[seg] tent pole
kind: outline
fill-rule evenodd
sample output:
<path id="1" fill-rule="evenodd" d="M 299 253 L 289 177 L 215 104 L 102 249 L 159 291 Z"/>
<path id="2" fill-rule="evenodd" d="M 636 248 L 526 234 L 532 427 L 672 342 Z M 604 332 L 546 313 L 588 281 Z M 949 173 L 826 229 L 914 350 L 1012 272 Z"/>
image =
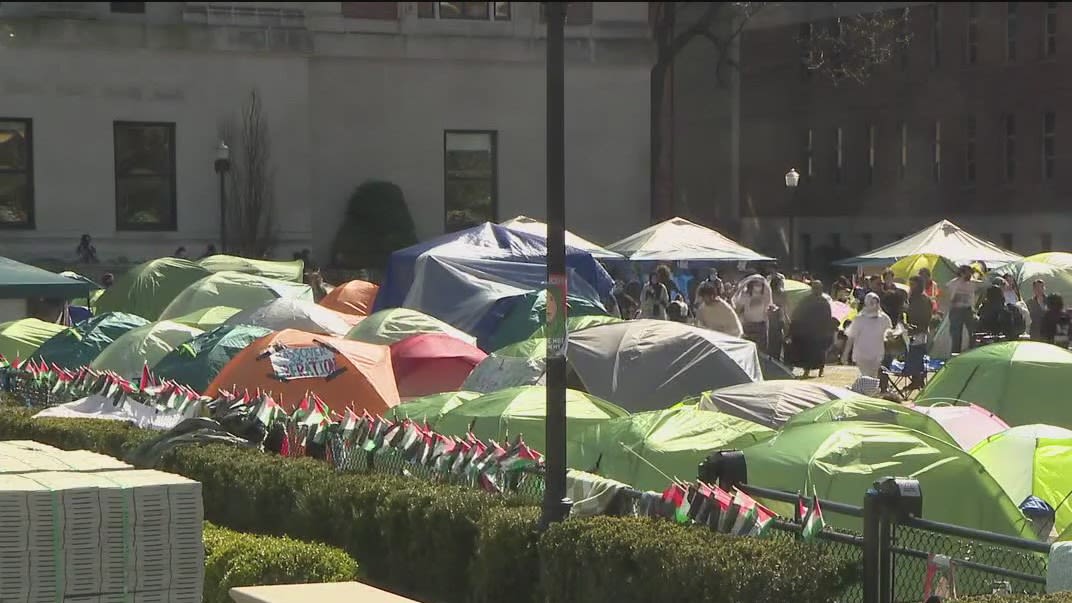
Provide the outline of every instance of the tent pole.
<path id="1" fill-rule="evenodd" d="M 564 26 L 566 15 L 566 2 L 547 2 L 546 6 L 547 36 L 546 63 L 547 87 L 546 124 L 547 166 L 547 274 L 548 278 L 547 309 L 546 414 L 545 487 L 541 528 L 566 518 L 570 505 L 566 498 L 566 291 L 564 141 Z"/>

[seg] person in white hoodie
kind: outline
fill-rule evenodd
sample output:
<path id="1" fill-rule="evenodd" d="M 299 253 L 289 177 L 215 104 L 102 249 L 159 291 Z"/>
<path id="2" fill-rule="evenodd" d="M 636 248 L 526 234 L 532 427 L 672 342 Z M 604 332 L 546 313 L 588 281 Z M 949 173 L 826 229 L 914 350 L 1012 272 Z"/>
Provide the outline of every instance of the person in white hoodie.
<path id="1" fill-rule="evenodd" d="M 846 330 L 848 340 L 842 356 L 842 362 L 847 363 L 850 355 L 863 376 L 877 378 L 885 352 L 885 342 L 887 335 L 893 328 L 890 318 L 881 308 L 881 301 L 878 295 L 872 292 L 865 296 L 863 308 Z"/>

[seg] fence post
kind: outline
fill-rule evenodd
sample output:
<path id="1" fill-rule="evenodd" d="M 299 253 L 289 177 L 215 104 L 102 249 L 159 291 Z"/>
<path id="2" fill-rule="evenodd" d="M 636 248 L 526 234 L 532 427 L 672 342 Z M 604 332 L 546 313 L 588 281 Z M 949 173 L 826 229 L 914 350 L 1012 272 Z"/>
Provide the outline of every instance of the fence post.
<path id="1" fill-rule="evenodd" d="M 872 488 L 865 493 L 863 508 L 864 512 L 863 543 L 863 603 L 879 603 L 881 599 L 880 593 L 881 585 L 880 571 L 882 552 L 880 545 L 882 527 L 882 513 L 880 495 L 876 489 Z"/>
<path id="2" fill-rule="evenodd" d="M 865 551 L 868 546 L 874 546 L 877 551 L 877 562 L 873 569 L 877 575 L 876 590 L 876 599 L 869 601 L 865 599 L 865 603 L 893 603 L 895 594 L 894 573 L 895 558 L 893 550 L 896 525 L 901 518 L 912 516 L 921 517 L 923 500 L 919 482 L 915 479 L 887 477 L 875 482 L 867 494 L 875 493 L 874 498 L 876 521 L 878 526 L 877 533 L 873 533 L 874 545 L 867 541 L 866 527 L 869 522 L 865 506 Z"/>

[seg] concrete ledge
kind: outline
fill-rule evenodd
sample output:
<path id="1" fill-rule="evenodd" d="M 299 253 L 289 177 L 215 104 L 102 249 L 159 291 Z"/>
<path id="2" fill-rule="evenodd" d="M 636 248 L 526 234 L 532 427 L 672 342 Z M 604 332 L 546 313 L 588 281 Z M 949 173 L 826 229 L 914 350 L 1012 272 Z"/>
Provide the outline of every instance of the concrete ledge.
<path id="1" fill-rule="evenodd" d="M 358 582 L 267 586 L 232 588 L 229 594 L 235 603 L 417 603 L 413 600 L 389 593 Z"/>

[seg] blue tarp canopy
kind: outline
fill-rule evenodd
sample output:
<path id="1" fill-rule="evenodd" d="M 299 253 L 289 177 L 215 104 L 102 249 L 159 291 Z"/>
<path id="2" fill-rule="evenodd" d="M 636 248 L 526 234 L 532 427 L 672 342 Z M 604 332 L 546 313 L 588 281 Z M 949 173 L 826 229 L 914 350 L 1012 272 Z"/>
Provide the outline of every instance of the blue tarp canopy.
<path id="1" fill-rule="evenodd" d="M 473 335 L 477 325 L 500 299 L 524 295 L 544 287 L 546 282 L 546 240 L 540 235 L 515 231 L 490 222 L 394 252 L 391 256 L 384 281 L 376 300 L 375 310 L 402 307 L 418 310 L 431 315 Z M 587 251 L 566 247 L 569 294 L 599 304 L 609 293 L 613 283 L 606 271 Z"/>

